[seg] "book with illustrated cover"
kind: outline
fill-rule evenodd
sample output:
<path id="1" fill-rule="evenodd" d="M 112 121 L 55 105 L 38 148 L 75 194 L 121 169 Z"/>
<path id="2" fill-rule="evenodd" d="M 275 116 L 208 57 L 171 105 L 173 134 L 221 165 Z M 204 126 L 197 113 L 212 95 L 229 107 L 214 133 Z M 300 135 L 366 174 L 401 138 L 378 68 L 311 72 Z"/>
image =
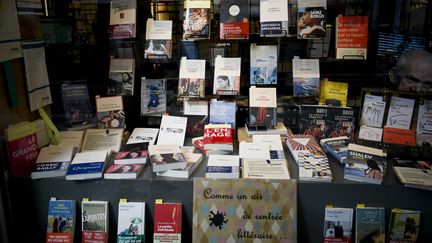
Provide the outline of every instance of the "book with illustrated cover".
<path id="1" fill-rule="evenodd" d="M 66 125 L 70 127 L 86 124 L 93 122 L 94 114 L 93 114 L 89 96 L 87 84 L 62 84 L 61 89 L 61 94 L 63 106 Z"/>
<path id="2" fill-rule="evenodd" d="M 120 151 L 123 135 L 124 129 L 86 129 L 83 140 L 81 150 L 83 152 L 88 151 L 109 150 L 116 153 Z"/>
<path id="3" fill-rule="evenodd" d="M 293 68 L 293 95 L 302 97 L 307 96 L 315 97 L 319 97 L 320 87 L 320 78 L 319 59 L 302 59 L 294 58 L 292 62 Z"/>
<path id="4" fill-rule="evenodd" d="M 183 40 L 189 40 L 208 39 L 210 36 L 210 20 L 211 10 L 210 12 L 211 1 L 200 1 L 188 0 L 184 2 L 184 10 L 183 33 Z"/>
<path id="5" fill-rule="evenodd" d="M 136 37 L 136 20 L 137 0 L 112 0 L 110 4 L 110 10 L 109 31 L 110 37 L 115 39 L 134 38 Z"/>
<path id="6" fill-rule="evenodd" d="M 249 0 L 222 0 L 220 3 L 220 39 L 249 39 L 249 12 L 250 14 Z"/>
<path id="7" fill-rule="evenodd" d="M 356 207 L 355 239 L 355 243 L 373 242 L 384 243 L 385 241 L 385 209 L 380 207 L 362 207 L 364 208 Z"/>
<path id="8" fill-rule="evenodd" d="M 280 0 L 260 0 L 260 4 L 259 6 L 260 12 L 259 17 L 260 15 L 260 37 L 281 37 L 288 36 L 288 1 Z"/>
<path id="9" fill-rule="evenodd" d="M 153 145 L 149 146 L 149 159 L 153 167 L 153 172 L 157 172 L 164 171 L 171 169 L 183 169 L 187 166 L 187 162 L 178 145 L 174 144 L 165 144 L 161 145 Z"/>
<path id="10" fill-rule="evenodd" d="M 360 126 L 360 127 L 358 135 L 358 139 L 360 139 L 372 141 L 381 142 L 382 140 L 383 133 L 383 129 L 381 128 L 369 127 L 364 125 Z"/>
<path id="11" fill-rule="evenodd" d="M 158 145 L 163 144 L 176 144 L 179 146 L 183 146 L 184 144 L 186 130 L 187 122 L 187 117 L 175 116 L 163 115 L 160 125 L 159 134 L 157 142 Z"/>
<path id="12" fill-rule="evenodd" d="M 321 139 L 320 144 L 322 146 L 323 150 L 333 155 L 340 163 L 344 164 L 348 153 L 348 144 L 353 141 L 348 137 L 346 136 L 340 136 L 342 137 L 337 137 L 331 138 Z"/>
<path id="13" fill-rule="evenodd" d="M 167 99 L 166 88 L 166 79 L 150 79 L 142 78 L 141 83 L 141 116 L 154 115 L 162 115 L 166 110 Z"/>
<path id="14" fill-rule="evenodd" d="M 108 232 L 109 226 L 108 222 L 109 218 L 108 209 L 108 201 L 82 201 L 82 207 L 81 205 L 82 215 L 82 228 L 81 226 L 82 234 L 82 243 L 108 243 Z"/>
<path id="15" fill-rule="evenodd" d="M 388 143 L 405 145 L 410 146 L 416 146 L 416 135 L 414 130 L 409 130 L 405 129 L 388 127 L 384 127 L 383 132 L 383 142 Z"/>
<path id="16" fill-rule="evenodd" d="M 327 105 L 330 107 L 346 107 L 347 102 L 348 90 L 348 83 L 334 82 L 326 80 L 324 80 L 321 84 L 320 99 L 319 104 L 322 105 Z"/>
<path id="17" fill-rule="evenodd" d="M 98 124 L 98 128 L 105 128 L 109 129 L 114 128 L 126 128 L 125 120 L 125 116 L 123 104 L 123 100 L 122 96 L 100 97 L 96 95 L 96 107 Z"/>
<path id="18" fill-rule="evenodd" d="M 325 243 L 351 243 L 353 240 L 352 232 L 353 216 L 353 208 L 338 208 L 325 208 L 324 224 L 323 241 Z"/>
<path id="19" fill-rule="evenodd" d="M 61 242 L 66 243 L 72 243 L 74 238 L 75 227 L 76 219 L 76 202 L 73 200 L 56 200 L 53 198 L 49 201 L 48 210 L 48 217 L 47 230 L 46 243 L 59 243 Z"/>
<path id="20" fill-rule="evenodd" d="M 148 18 L 146 26 L 146 39 L 144 49 L 144 58 L 149 59 L 168 59 L 172 57 L 172 20 L 155 20 Z"/>
<path id="21" fill-rule="evenodd" d="M 372 127 L 382 128 L 385 113 L 386 101 L 385 101 L 383 96 L 379 96 L 368 94 L 367 93 L 364 97 L 364 101 L 363 105 L 362 110 L 360 125 L 364 125 Z"/>
<path id="22" fill-rule="evenodd" d="M 59 145 L 49 145 L 51 146 L 41 148 L 36 162 L 33 167 L 31 174 L 31 179 L 37 179 L 44 178 L 65 176 L 68 167 L 71 162 L 73 156 L 75 151 L 73 145 L 63 143 Z"/>
<path id="23" fill-rule="evenodd" d="M 297 28 L 297 35 L 298 39 L 304 39 L 325 38 L 326 34 L 327 7 L 327 0 L 299 0 L 298 3 Z"/>
<path id="24" fill-rule="evenodd" d="M 432 120 L 430 119 L 432 116 L 432 100 L 425 100 L 422 102 L 424 103 L 419 105 L 418 117 L 417 122 L 417 134 L 430 133 L 432 133 Z"/>
<path id="25" fill-rule="evenodd" d="M 354 113 L 354 109 L 350 107 L 327 107 L 327 119 L 325 125 L 326 125 L 325 132 L 326 132 L 325 137 L 328 138 L 334 137 L 347 136 L 354 139 L 356 132 L 356 117 Z"/>
<path id="26" fill-rule="evenodd" d="M 143 143 L 124 144 L 121 149 L 117 154 L 114 159 L 114 163 L 117 164 L 145 164 L 147 160 L 148 154 L 148 149 L 149 143 L 147 142 L 141 142 Z"/>
<path id="27" fill-rule="evenodd" d="M 206 60 L 188 59 L 186 57 L 182 57 L 180 61 L 179 81 L 178 86 L 178 95 L 181 97 L 205 97 L 205 68 Z"/>
<path id="28" fill-rule="evenodd" d="M 269 129 L 275 127 L 277 122 L 277 107 L 276 88 L 260 88 L 252 86 L 249 90 L 249 121 L 248 125 L 255 126 L 262 126 Z"/>
<path id="29" fill-rule="evenodd" d="M 415 101 L 414 99 L 410 99 L 398 97 L 396 96 L 392 96 L 391 98 L 390 105 L 387 117 L 387 121 L 386 125 L 387 127 L 403 129 L 410 129 L 411 125 L 411 121 L 414 109 Z"/>
<path id="30" fill-rule="evenodd" d="M 298 152 L 299 179 L 302 181 L 312 181 L 327 182 L 331 182 L 332 178 L 332 175 L 329 162 L 327 157 L 322 150 L 315 150 L 313 154 L 309 152 Z"/>
<path id="31" fill-rule="evenodd" d="M 277 71 L 278 53 L 277 46 L 259 46 L 255 44 L 251 44 L 250 51 L 250 61 L 251 59 L 250 67 L 250 85 L 264 85 L 277 84 Z"/>
<path id="32" fill-rule="evenodd" d="M 107 94 L 113 96 L 119 95 L 132 96 L 134 93 L 135 59 L 111 59 L 110 61 L 109 80 L 109 84 Z"/>
<path id="33" fill-rule="evenodd" d="M 320 146 L 313 137 L 313 136 L 309 135 L 297 134 L 291 134 L 293 135 L 288 135 L 287 138 L 286 143 L 288 147 L 296 162 L 298 162 L 299 153 L 301 152 L 305 153 L 308 152 L 312 154 L 321 153 L 322 150 Z"/>
<path id="34" fill-rule="evenodd" d="M 147 142 L 149 145 L 153 145 L 155 143 L 157 136 L 159 132 L 159 129 L 155 128 L 137 128 L 139 127 L 135 128 L 134 129 L 131 134 L 126 143 L 126 144 L 143 143 Z"/>
<path id="35" fill-rule="evenodd" d="M 328 109 L 327 106 L 311 105 L 301 105 L 300 126 L 300 133 L 307 135 L 311 135 L 318 141 L 325 137 L 326 133 L 326 128 L 329 126 L 326 126 L 328 113 Z"/>
<path id="36" fill-rule="evenodd" d="M 218 55 L 215 60 L 214 78 L 213 87 L 213 95 L 239 95 L 240 89 L 241 62 L 241 58 L 225 58 Z"/>
<path id="37" fill-rule="evenodd" d="M 146 204 L 143 202 L 124 202 L 120 201 L 118 208 L 118 216 L 117 239 L 117 243 L 144 243 L 145 237 L 145 210 Z"/>
<path id="38" fill-rule="evenodd" d="M 231 128 L 235 129 L 236 125 L 236 102 L 234 101 L 229 101 L 212 99 L 210 102 L 210 110 L 209 123 L 212 124 L 230 124 Z"/>
<path id="39" fill-rule="evenodd" d="M 191 176 L 201 163 L 203 159 L 203 155 L 202 154 L 192 153 L 187 153 L 183 152 L 183 154 L 187 162 L 186 168 L 182 169 L 174 169 L 158 172 L 157 173 L 158 176 L 168 177 L 181 178 L 187 178 L 191 177 Z"/>
<path id="40" fill-rule="evenodd" d="M 67 170 L 66 175 L 66 180 L 77 180 L 96 179 L 101 178 L 106 164 L 110 154 L 110 150 L 99 150 L 97 151 L 92 151 L 77 153 L 73 159 Z"/>
<path id="41" fill-rule="evenodd" d="M 389 223 L 389 243 L 401 243 L 399 242 L 408 243 L 412 243 L 417 242 L 417 238 L 419 233 L 421 212 L 417 210 L 411 210 L 405 209 L 393 208 L 391 211 Z"/>
<path id="42" fill-rule="evenodd" d="M 107 179 L 136 179 L 140 174 L 143 170 L 145 165 L 143 164 L 113 164 L 108 167 L 104 174 L 104 178 Z"/>
<path id="43" fill-rule="evenodd" d="M 239 156 L 235 155 L 210 155 L 208 158 L 205 177 L 208 178 L 240 178 L 240 160 Z"/>
<path id="44" fill-rule="evenodd" d="M 336 19 L 336 59 L 360 59 L 367 60 L 368 35 L 368 16 L 338 16 Z"/>
<path id="45" fill-rule="evenodd" d="M 164 203 L 156 202 L 154 210 L 154 226 L 153 243 L 181 243 L 182 229 L 182 203 Z"/>

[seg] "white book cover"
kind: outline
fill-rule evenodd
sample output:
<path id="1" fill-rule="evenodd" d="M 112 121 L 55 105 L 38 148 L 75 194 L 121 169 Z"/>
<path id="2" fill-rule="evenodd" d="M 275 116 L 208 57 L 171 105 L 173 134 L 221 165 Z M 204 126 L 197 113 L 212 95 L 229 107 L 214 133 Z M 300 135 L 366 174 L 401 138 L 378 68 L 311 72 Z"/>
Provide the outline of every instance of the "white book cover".
<path id="1" fill-rule="evenodd" d="M 261 22 L 260 35 L 263 37 L 288 36 L 288 1 L 282 0 L 260 0 L 260 24 Z"/>
<path id="2" fill-rule="evenodd" d="M 410 99 L 398 97 L 396 96 L 392 96 L 390 103 L 390 107 L 388 113 L 386 126 L 389 127 L 404 129 L 410 129 L 413 112 L 415 103 L 415 99 Z"/>
<path id="3" fill-rule="evenodd" d="M 359 130 L 358 139 L 362 139 L 367 140 L 381 142 L 383 134 L 383 129 L 381 128 L 370 127 L 362 125 Z"/>
<path id="4" fill-rule="evenodd" d="M 118 221 L 117 238 L 118 242 L 144 242 L 145 217 L 145 202 L 124 202 L 120 201 L 118 209 Z"/>
<path id="5" fill-rule="evenodd" d="M 324 238 L 324 242 L 333 242 L 332 239 L 337 238 L 341 239 L 341 242 L 352 242 L 352 234 L 353 212 L 352 208 L 325 208 L 324 225 L 324 230 L 323 234 Z"/>
<path id="6" fill-rule="evenodd" d="M 187 121 L 187 117 L 183 117 L 163 115 L 162 118 L 160 126 L 159 134 L 157 142 L 158 145 L 163 144 L 175 144 L 179 146 L 183 146 L 184 144 L 185 136 Z"/>
<path id="7" fill-rule="evenodd" d="M 293 96 L 307 96 L 318 97 L 320 92 L 320 76 L 319 59 L 300 59 L 296 57 L 292 60 L 293 70 Z"/>
<path id="8" fill-rule="evenodd" d="M 209 155 L 207 164 L 206 173 L 206 178 L 240 178 L 240 160 L 239 156 L 235 155 Z"/>
<path id="9" fill-rule="evenodd" d="M 277 108 L 276 88 L 258 88 L 253 86 L 249 88 L 249 107 L 260 107 L 273 108 Z"/>
<path id="10" fill-rule="evenodd" d="M 239 156 L 235 155 L 209 155 L 208 158 L 207 166 L 224 166 L 239 167 Z"/>
<path id="11" fill-rule="evenodd" d="M 367 94 L 364 97 L 364 103 L 363 103 L 361 119 L 360 124 L 372 127 L 378 127 L 378 128 L 382 127 L 384 116 L 386 104 L 386 102 L 384 101 L 382 96 L 379 96 Z"/>
<path id="12" fill-rule="evenodd" d="M 51 146 L 41 148 L 36 161 L 32 168 L 31 177 L 32 179 L 36 179 L 50 177 L 64 176 L 72 159 L 75 149 L 72 145 L 63 143 L 60 145 L 49 145 Z"/>
<path id="13" fill-rule="evenodd" d="M 259 46 L 255 44 L 251 44 L 250 53 L 250 85 L 263 84 L 277 84 L 277 72 L 278 52 L 276 44 L 272 46 L 268 45 L 264 46 Z"/>
<path id="14" fill-rule="evenodd" d="M 287 162 L 285 159 L 270 160 L 256 159 L 243 159 L 243 178 L 271 179 L 281 179 L 283 180 L 290 179 Z"/>
<path id="15" fill-rule="evenodd" d="M 138 143 L 147 142 L 150 144 L 148 145 L 153 145 L 155 143 L 157 136 L 159 132 L 159 129 L 155 128 L 135 128 L 129 138 L 127 142 L 127 144 L 131 144 Z"/>
<path id="16" fill-rule="evenodd" d="M 419 109 L 417 123 L 417 134 L 428 133 L 432 133 L 432 100 L 424 100 L 424 103 L 419 106 Z"/>
<path id="17" fill-rule="evenodd" d="M 134 94 L 134 87 L 135 59 L 110 59 L 110 67 L 109 74 L 110 84 L 108 90 L 108 95 L 125 95 L 130 96 Z"/>
<path id="18" fill-rule="evenodd" d="M 218 95 L 239 95 L 240 89 L 241 62 L 241 57 L 235 58 L 226 58 L 218 55 L 215 60 L 214 82 L 213 85 L 213 94 Z"/>
<path id="19" fill-rule="evenodd" d="M 201 163 L 203 158 L 203 154 L 191 153 L 187 153 L 183 152 L 183 154 L 187 162 L 186 168 L 182 169 L 174 169 L 158 172 L 157 173 L 158 176 L 170 177 L 179 178 L 189 178 L 192 174 L 198 167 Z"/>
<path id="20" fill-rule="evenodd" d="M 394 166 L 394 170 L 397 176 L 403 184 L 413 185 L 428 186 L 432 188 L 432 170 L 428 170 L 416 168 Z"/>
<path id="21" fill-rule="evenodd" d="M 172 54 L 172 20 L 155 20 L 148 18 L 146 26 L 146 40 L 145 45 L 144 58 L 154 59 L 165 58 L 171 58 Z"/>
<path id="22" fill-rule="evenodd" d="M 153 167 L 153 172 L 157 172 L 164 171 L 171 169 L 184 169 L 187 164 L 186 160 L 180 148 L 177 144 L 161 144 L 163 145 L 157 144 L 159 145 L 150 145 L 149 148 L 150 161 Z"/>
<path id="23" fill-rule="evenodd" d="M 264 134 L 262 135 L 253 135 L 252 138 L 254 143 L 265 143 L 269 145 L 270 150 L 272 150 L 283 151 L 283 147 L 281 137 L 280 135 L 270 135 Z"/>
<path id="24" fill-rule="evenodd" d="M 118 153 L 120 150 L 123 134 L 123 129 L 86 129 L 81 150 L 81 151 L 85 151 L 110 150 L 113 152 Z"/>
<path id="25" fill-rule="evenodd" d="M 21 42 L 19 41 L 21 37 L 15 1 L 9 0 L 5 1 L 1 1 L 0 4 L 0 62 L 2 62 L 22 57 L 23 56 L 22 51 Z"/>
<path id="26" fill-rule="evenodd" d="M 263 143 L 253 142 L 252 143 L 243 141 L 239 143 L 239 157 L 243 159 L 256 159 L 269 160 L 270 158 L 270 153 L 269 146 L 267 143 Z"/>
<path id="27" fill-rule="evenodd" d="M 186 57 L 182 57 L 180 61 L 179 81 L 178 88 L 178 95 L 185 97 L 205 97 L 205 67 L 206 61 L 197 59 L 187 59 Z"/>
<path id="28" fill-rule="evenodd" d="M 111 38 L 134 38 L 136 35 L 136 18 L 137 0 L 112 0 L 110 7 L 110 16 L 109 29 Z"/>
<path id="29" fill-rule="evenodd" d="M 209 105 L 208 101 L 191 100 L 187 100 L 185 99 L 183 103 L 183 109 L 184 115 L 191 115 L 202 116 L 206 116 L 208 115 Z"/>
<path id="30" fill-rule="evenodd" d="M 79 150 L 81 149 L 83 137 L 84 135 L 84 131 L 60 131 L 60 139 L 62 144 L 69 144 Z"/>

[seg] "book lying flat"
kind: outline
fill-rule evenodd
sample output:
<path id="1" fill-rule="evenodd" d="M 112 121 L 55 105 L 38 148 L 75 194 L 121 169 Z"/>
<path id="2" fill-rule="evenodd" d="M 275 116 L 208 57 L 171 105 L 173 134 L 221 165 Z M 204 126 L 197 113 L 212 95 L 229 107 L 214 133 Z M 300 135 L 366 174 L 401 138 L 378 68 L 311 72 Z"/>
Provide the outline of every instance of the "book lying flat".
<path id="1" fill-rule="evenodd" d="M 153 145 L 149 146 L 150 161 L 153 167 L 153 172 L 157 172 L 164 171 L 172 169 L 183 169 L 187 166 L 187 162 L 184 157 L 178 145 L 174 144 L 164 144 L 162 145 Z"/>
<path id="2" fill-rule="evenodd" d="M 145 165 L 141 164 L 112 164 L 112 165 L 108 167 L 104 174 L 104 178 L 107 179 L 136 179 L 143 170 Z"/>
<path id="3" fill-rule="evenodd" d="M 93 179 L 102 178 L 102 174 L 104 170 L 106 162 L 110 154 L 110 150 L 102 150 L 98 151 L 93 151 L 77 153 L 72 161 L 72 162 L 68 168 L 66 175 L 66 180 L 78 180 Z"/>

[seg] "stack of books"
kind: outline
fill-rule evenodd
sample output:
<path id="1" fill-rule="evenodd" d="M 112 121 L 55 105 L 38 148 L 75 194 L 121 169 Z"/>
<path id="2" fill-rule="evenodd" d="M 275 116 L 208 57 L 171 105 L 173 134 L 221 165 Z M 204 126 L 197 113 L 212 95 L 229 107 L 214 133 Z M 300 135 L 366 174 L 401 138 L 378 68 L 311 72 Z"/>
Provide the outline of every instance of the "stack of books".
<path id="1" fill-rule="evenodd" d="M 209 155 L 208 159 L 205 178 L 210 178 L 240 178 L 240 160 L 239 156 L 235 155 Z"/>
<path id="2" fill-rule="evenodd" d="M 233 130 L 230 124 L 209 124 L 204 127 L 204 136 L 203 140 L 204 144 L 204 149 L 207 155 L 212 154 L 227 154 L 233 152 Z"/>

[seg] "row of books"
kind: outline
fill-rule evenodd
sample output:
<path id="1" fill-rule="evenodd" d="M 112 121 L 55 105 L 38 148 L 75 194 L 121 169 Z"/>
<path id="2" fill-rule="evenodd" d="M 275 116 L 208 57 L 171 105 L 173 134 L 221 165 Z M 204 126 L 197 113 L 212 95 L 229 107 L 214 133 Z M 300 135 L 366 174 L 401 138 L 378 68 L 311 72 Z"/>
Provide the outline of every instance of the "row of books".
<path id="1" fill-rule="evenodd" d="M 70 243 L 74 241 L 74 237 L 76 220 L 76 202 L 73 200 L 57 200 L 53 198 L 49 201 L 48 212 L 47 235 L 46 242 L 59 242 Z M 109 208 L 108 201 L 91 201 L 86 199 L 81 202 L 81 230 L 83 243 L 100 242 L 108 243 L 109 221 Z M 118 207 L 118 219 L 117 242 L 144 242 L 145 238 L 146 202 L 129 202 L 125 199 L 120 199 Z M 182 222 L 182 203 L 164 203 L 156 201 L 154 209 L 154 231 L 153 238 L 154 242 L 181 242 Z"/>

